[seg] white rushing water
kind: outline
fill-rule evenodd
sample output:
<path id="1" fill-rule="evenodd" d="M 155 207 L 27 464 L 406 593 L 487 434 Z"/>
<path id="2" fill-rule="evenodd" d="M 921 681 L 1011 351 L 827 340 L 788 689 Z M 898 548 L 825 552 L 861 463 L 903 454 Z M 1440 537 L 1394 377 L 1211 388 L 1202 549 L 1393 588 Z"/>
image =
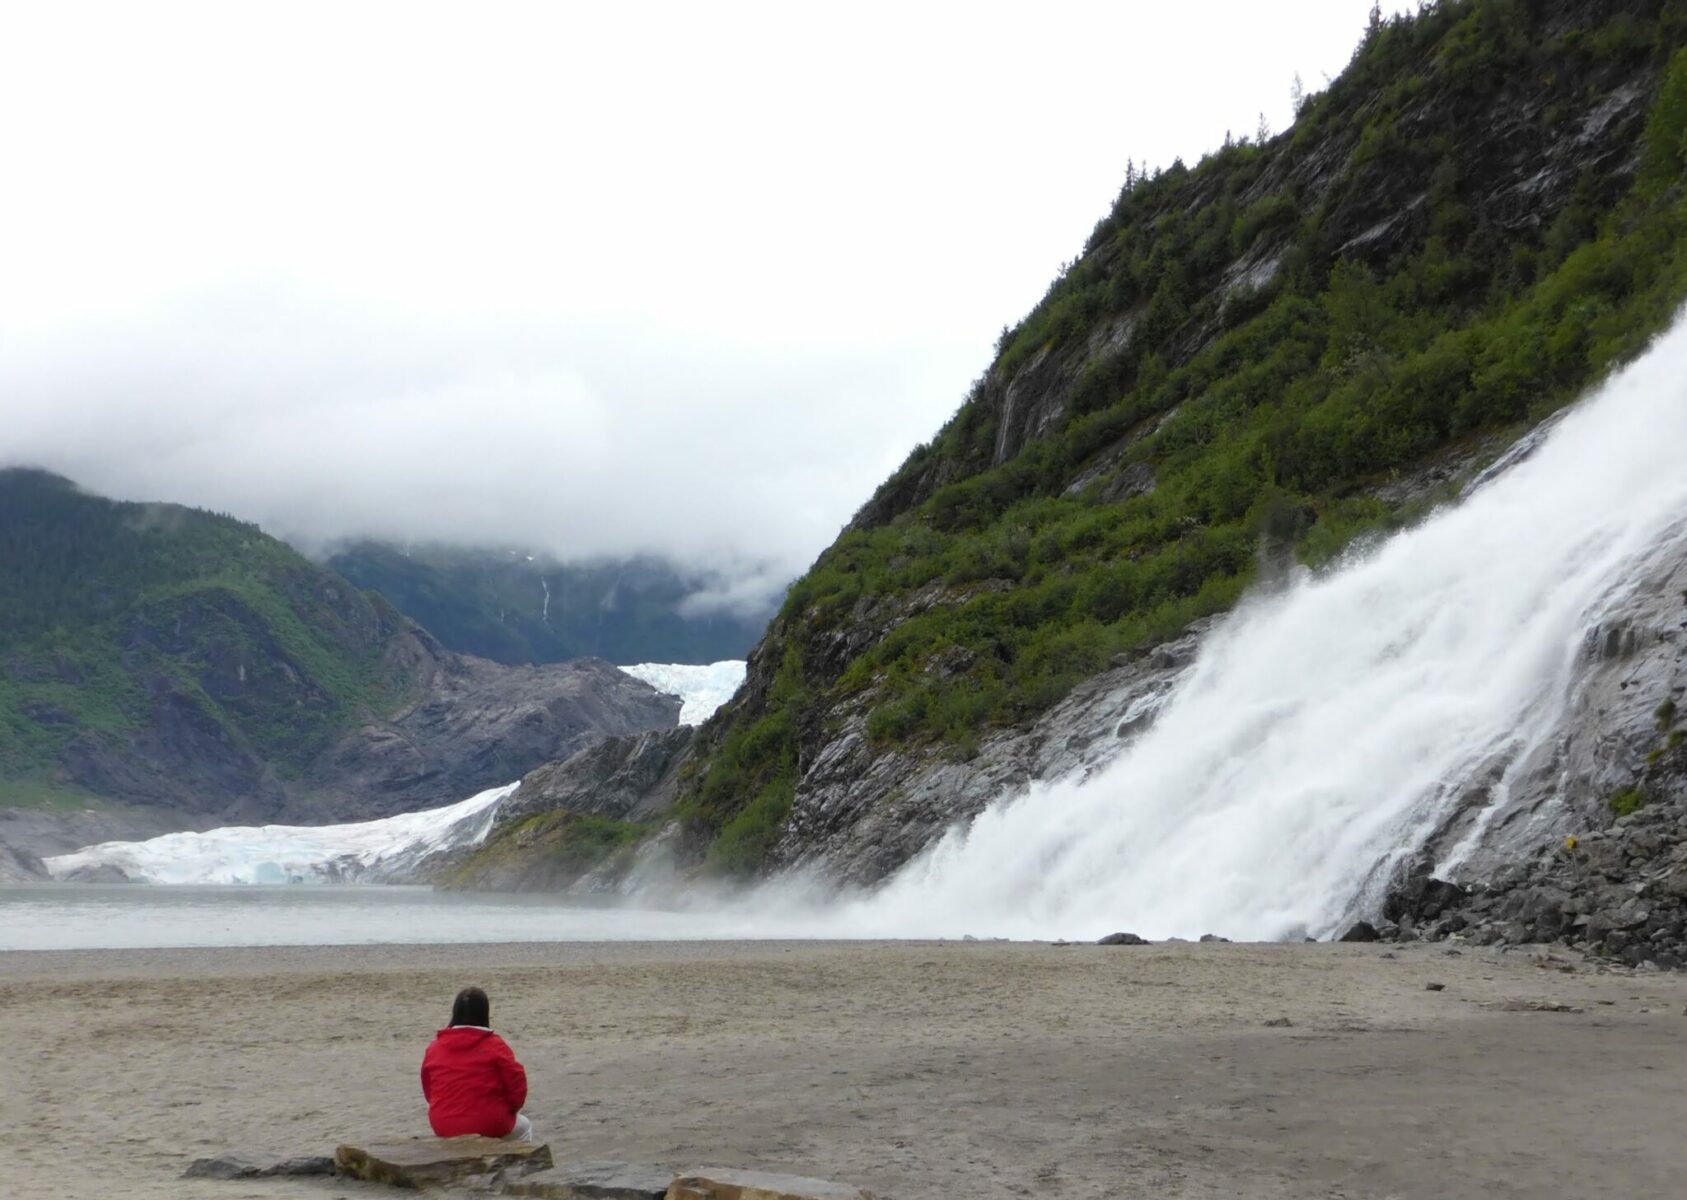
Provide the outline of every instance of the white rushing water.
<path id="1" fill-rule="evenodd" d="M 1683 552 L 1687 522 L 1687 325 L 1678 325 L 1637 362 L 1553 428 L 1532 455 L 1476 489 L 1465 502 L 1386 542 L 1360 561 L 1244 606 L 1212 637 L 1155 724 L 1086 783 L 1056 782 L 996 805 L 917 859 L 874 896 L 837 914 L 838 927 L 849 931 L 1083 937 L 1125 928 L 1149 937 L 1219 935 L 1264 939 L 1334 932 L 1380 864 L 1418 848 L 1473 774 L 1551 736 L 1564 717 L 1573 661 L 1602 615 L 1634 586 L 1649 560 Z"/>
<path id="2" fill-rule="evenodd" d="M 478 843 L 489 832 L 499 803 L 516 788 L 516 783 L 488 790 L 453 805 L 371 821 L 321 826 L 271 825 L 173 833 L 138 842 L 108 842 L 44 860 L 55 879 L 84 867 L 115 866 L 132 880 L 164 884 L 269 884 L 366 880 L 407 868 L 435 851 Z"/>
<path id="3" fill-rule="evenodd" d="M 663 692 L 679 696 L 684 701 L 678 722 L 683 725 L 699 725 L 733 696 L 744 681 L 747 665 L 744 660 L 724 660 L 705 665 L 648 663 L 619 667 L 624 672 L 634 676 Z"/>

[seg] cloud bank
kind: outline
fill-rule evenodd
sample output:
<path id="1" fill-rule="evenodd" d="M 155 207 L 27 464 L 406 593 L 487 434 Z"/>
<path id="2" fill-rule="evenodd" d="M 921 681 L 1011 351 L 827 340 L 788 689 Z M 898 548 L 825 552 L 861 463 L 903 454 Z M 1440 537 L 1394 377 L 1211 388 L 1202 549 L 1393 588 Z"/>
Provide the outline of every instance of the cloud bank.
<path id="1" fill-rule="evenodd" d="M 1229 5 L 897 6 L 246 5 L 46 6 L 10 16 L 0 59 L 0 149 L 12 179 L 0 209 L 0 462 L 45 465 L 109 495 L 197 504 L 252 520 L 311 549 L 351 536 L 519 545 L 569 558 L 654 552 L 724 574 L 719 602 L 800 570 L 909 450 L 941 425 L 987 360 L 997 331 L 1027 311 L 1117 193 L 1127 157 L 1165 164 L 1267 122 L 1284 127 L 1293 73 L 1312 85 L 1345 62 L 1369 6 L 1364 0 L 1318 0 L 1297 6 Z"/>

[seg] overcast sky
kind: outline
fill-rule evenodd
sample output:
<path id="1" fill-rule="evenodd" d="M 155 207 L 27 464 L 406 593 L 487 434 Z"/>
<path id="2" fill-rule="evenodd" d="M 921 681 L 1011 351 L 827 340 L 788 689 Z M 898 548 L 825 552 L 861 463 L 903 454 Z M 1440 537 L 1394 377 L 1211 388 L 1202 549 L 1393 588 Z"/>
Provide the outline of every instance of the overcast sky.
<path id="1" fill-rule="evenodd" d="M 7 5 L 0 43 L 0 462 L 45 465 L 109 495 L 183 502 L 231 512 L 308 545 L 352 534 L 517 544 L 573 556 L 652 550 L 696 562 L 765 563 L 775 576 L 800 571 L 910 448 L 936 431 L 986 364 L 998 331 L 1024 314 L 1110 206 L 1130 158 L 1165 167 L 1267 123 L 1286 128 L 1295 72 L 1314 90 L 1348 61 L 1370 0 L 1187 3 L 839 4 L 156 3 Z"/>

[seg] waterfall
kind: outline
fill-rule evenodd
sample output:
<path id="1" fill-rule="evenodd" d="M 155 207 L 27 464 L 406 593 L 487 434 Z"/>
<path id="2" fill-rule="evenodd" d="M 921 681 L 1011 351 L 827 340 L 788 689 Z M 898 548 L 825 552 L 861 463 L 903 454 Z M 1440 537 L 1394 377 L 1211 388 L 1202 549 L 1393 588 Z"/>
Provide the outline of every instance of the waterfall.
<path id="1" fill-rule="evenodd" d="M 1551 738 L 1565 720 L 1576 658 L 1603 614 L 1632 592 L 1650 561 L 1687 551 L 1687 325 L 1679 325 L 1548 431 L 1523 460 L 1481 482 L 1461 504 L 1383 542 L 1336 570 L 1242 605 L 1213 636 L 1154 724 L 1087 782 L 1050 782 L 998 802 L 913 861 L 876 893 L 835 913 L 840 932 L 1089 936 L 1124 928 L 1149 936 L 1272 938 L 1330 934 L 1397 858 L 1415 852 L 1471 785 Z"/>

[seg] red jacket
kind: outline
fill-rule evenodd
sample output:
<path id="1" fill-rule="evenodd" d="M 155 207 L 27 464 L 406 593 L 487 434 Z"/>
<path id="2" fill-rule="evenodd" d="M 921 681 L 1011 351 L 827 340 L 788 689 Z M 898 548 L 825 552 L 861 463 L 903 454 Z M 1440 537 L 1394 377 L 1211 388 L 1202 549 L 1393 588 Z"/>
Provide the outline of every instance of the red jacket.
<path id="1" fill-rule="evenodd" d="M 525 1103 L 527 1092 L 526 1073 L 504 1040 L 489 1029 L 471 1026 L 457 1026 L 441 1029 L 426 1050 L 421 1068 L 421 1086 L 429 1107 L 429 1122 L 436 1135 L 446 1137 L 474 1134 L 502 1138 L 514 1128 L 515 1118 Z"/>

